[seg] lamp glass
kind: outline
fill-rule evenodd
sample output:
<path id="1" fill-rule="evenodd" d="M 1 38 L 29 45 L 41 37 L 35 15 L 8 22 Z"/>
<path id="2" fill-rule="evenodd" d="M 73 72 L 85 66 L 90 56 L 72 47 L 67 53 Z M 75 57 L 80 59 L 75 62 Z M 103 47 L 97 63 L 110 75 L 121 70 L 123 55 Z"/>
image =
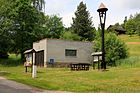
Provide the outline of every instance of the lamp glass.
<path id="1" fill-rule="evenodd" d="M 99 12 L 99 13 L 101 24 L 104 24 L 105 20 L 105 12 Z"/>

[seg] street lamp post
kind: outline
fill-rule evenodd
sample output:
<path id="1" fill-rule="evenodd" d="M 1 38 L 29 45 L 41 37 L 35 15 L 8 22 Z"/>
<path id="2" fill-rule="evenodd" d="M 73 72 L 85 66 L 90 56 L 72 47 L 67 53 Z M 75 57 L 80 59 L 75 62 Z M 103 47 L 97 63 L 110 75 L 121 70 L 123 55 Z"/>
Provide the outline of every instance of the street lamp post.
<path id="1" fill-rule="evenodd" d="M 101 67 L 102 69 L 106 69 L 105 55 L 104 42 L 104 31 L 105 27 L 106 15 L 106 11 L 108 10 L 102 2 L 101 5 L 100 5 L 98 10 L 96 11 L 99 12 L 100 23 L 102 31 L 102 49 L 101 47 L 102 51 L 102 60 Z"/>

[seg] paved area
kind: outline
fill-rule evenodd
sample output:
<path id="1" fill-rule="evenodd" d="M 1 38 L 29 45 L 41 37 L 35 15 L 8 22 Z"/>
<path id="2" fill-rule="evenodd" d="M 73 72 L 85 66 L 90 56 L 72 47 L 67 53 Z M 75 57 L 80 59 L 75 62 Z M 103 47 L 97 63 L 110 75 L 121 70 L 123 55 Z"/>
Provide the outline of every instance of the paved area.
<path id="1" fill-rule="evenodd" d="M 19 83 L 18 83 L 14 81 L 8 80 L 2 77 L 0 77 L 0 93 L 70 93 L 72 92 L 58 91 L 52 91 L 37 89 L 32 87 Z"/>

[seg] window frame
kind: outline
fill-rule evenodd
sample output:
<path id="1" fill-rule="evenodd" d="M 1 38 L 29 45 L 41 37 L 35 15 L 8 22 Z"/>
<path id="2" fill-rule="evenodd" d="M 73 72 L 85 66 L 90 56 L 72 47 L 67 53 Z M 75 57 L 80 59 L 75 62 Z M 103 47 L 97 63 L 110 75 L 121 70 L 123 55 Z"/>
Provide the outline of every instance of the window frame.
<path id="1" fill-rule="evenodd" d="M 65 57 L 77 57 L 77 50 L 75 49 L 65 49 Z M 73 52 L 75 53 L 72 53 Z"/>

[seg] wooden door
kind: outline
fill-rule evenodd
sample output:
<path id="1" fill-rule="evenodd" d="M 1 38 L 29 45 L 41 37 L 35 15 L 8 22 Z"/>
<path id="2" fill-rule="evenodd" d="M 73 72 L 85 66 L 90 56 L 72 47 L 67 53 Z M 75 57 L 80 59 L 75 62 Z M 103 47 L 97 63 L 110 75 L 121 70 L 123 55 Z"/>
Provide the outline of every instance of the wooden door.
<path id="1" fill-rule="evenodd" d="M 44 67 L 44 50 L 36 52 L 35 59 L 36 65 L 40 67 Z"/>

